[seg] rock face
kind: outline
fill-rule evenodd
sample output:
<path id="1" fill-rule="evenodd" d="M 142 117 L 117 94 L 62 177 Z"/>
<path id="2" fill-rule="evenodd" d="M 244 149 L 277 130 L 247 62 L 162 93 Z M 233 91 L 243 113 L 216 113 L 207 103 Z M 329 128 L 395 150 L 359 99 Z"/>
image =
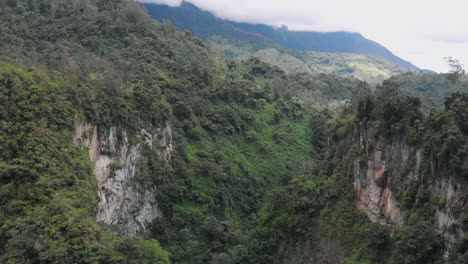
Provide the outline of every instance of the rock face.
<path id="1" fill-rule="evenodd" d="M 390 187 L 390 181 L 393 181 L 392 173 L 395 169 L 398 170 L 401 168 L 394 168 L 404 165 L 404 153 L 408 153 L 409 149 L 399 146 L 394 146 L 386 147 L 385 142 L 381 141 L 376 142 L 375 146 L 370 152 L 368 156 L 367 161 L 359 159 L 354 162 L 354 181 L 353 186 L 357 194 L 358 200 L 358 207 L 365 212 L 372 221 L 382 224 L 399 226 L 403 224 L 403 213 L 400 205 Z M 367 146 L 361 145 L 360 148 L 364 149 Z"/>
<path id="2" fill-rule="evenodd" d="M 444 237 L 448 248 L 464 236 L 460 223 L 461 223 L 460 215 L 456 215 L 456 209 L 468 207 L 468 183 L 460 177 L 453 175 L 447 170 L 435 168 L 435 161 L 423 156 L 422 151 L 419 147 L 408 144 L 400 139 L 390 139 L 381 137 L 371 132 L 362 125 L 354 131 L 348 142 L 359 153 L 352 162 L 354 180 L 353 185 L 357 195 L 357 206 L 366 213 L 371 221 L 382 224 L 393 226 L 400 226 L 405 224 L 405 210 L 419 203 L 418 198 L 423 194 L 428 195 L 431 200 L 435 201 L 439 204 L 434 216 L 435 227 Z M 414 201 L 402 205 L 405 195 L 408 196 L 412 192 L 416 193 Z M 426 169 L 421 168 L 425 163 Z"/>
<path id="3" fill-rule="evenodd" d="M 444 257 L 448 257 L 449 247 L 454 244 L 460 239 L 464 237 L 464 233 L 461 226 L 462 220 L 460 214 L 457 217 L 456 208 L 464 208 L 468 207 L 467 183 L 454 178 L 453 176 L 448 176 L 432 182 L 430 189 L 431 195 L 437 199 L 438 199 L 439 203 L 445 205 L 436 210 L 435 219 L 436 227 L 439 232 L 441 232 L 445 240 L 448 245 L 447 250 Z"/>
<path id="4" fill-rule="evenodd" d="M 144 233 L 147 224 L 156 218 L 162 216 L 153 189 L 138 184 L 134 179 L 138 172 L 138 164 L 142 157 L 143 147 L 147 146 L 157 152 L 167 163 L 171 158 L 173 149 L 171 128 L 168 126 L 149 132 L 142 129 L 135 139 L 135 143 L 131 142 L 126 130 L 113 127 L 106 131 L 98 133 L 98 127 L 82 122 L 76 124 L 73 139 L 76 146 L 89 149 L 89 157 L 93 165 L 98 184 L 99 202 L 98 207 L 97 220 L 107 224 L 120 224 L 125 227 L 123 231 L 130 236 Z"/>

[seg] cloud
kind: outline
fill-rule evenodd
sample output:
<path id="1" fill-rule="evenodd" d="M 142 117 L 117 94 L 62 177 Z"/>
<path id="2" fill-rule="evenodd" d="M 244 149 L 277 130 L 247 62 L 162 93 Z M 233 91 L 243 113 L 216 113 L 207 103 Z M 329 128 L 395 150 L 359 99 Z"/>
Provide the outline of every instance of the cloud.
<path id="1" fill-rule="evenodd" d="M 368 38 L 378 42 L 388 48 L 397 55 L 423 68 L 429 68 L 439 71 L 448 70 L 442 57 L 451 56 L 456 58 L 468 65 L 468 20 L 466 16 L 468 8 L 468 2 L 461 0 L 411 0 L 383 0 L 379 1 L 373 0 L 270 0 L 186 0 L 205 10 L 209 11 L 222 18 L 240 22 L 261 23 L 277 26 L 286 25 L 291 30 L 330 31 L 343 31 L 359 32 Z M 174 6 L 182 4 L 183 0 L 145 0 L 141 2 L 165 3 Z"/>
<path id="2" fill-rule="evenodd" d="M 455 34 L 445 33 L 439 34 L 441 33 L 437 34 L 429 34 L 428 37 L 429 40 L 447 43 L 452 43 L 461 44 L 468 43 L 468 36 L 459 35 Z"/>
<path id="3" fill-rule="evenodd" d="M 177 7 L 181 5 L 183 1 L 184 0 L 138 0 L 138 2 L 145 3 L 163 4 L 174 7 Z"/>

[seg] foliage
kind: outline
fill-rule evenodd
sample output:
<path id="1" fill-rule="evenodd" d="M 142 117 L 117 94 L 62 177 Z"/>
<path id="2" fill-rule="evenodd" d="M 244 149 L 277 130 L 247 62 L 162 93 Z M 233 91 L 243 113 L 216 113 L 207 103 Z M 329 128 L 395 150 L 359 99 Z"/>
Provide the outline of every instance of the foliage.
<path id="1" fill-rule="evenodd" d="M 373 93 L 367 93 L 352 101 L 354 105 L 346 108 L 327 122 L 327 131 L 333 142 L 335 150 L 331 154 L 337 164 L 350 164 L 360 155 L 366 159 L 366 152 L 358 147 L 354 149 L 348 145 L 358 129 L 369 137 L 385 139 L 386 142 L 402 142 L 422 151 L 420 168 L 417 172 L 433 181 L 435 177 L 439 177 L 448 173 L 462 182 L 466 176 L 468 155 L 466 150 L 468 145 L 466 127 L 467 105 L 467 95 L 463 93 L 453 93 L 445 102 L 445 109 L 441 110 L 433 109 L 429 115 L 422 114 L 420 99 L 404 96 L 399 88 L 398 84 L 390 80 L 385 82 Z M 398 228 L 391 241 L 388 240 L 384 243 L 388 249 L 378 253 L 389 256 L 389 263 L 434 263 L 441 260 L 441 256 L 444 249 L 443 240 L 433 229 L 433 220 L 437 205 L 422 181 L 409 181 L 404 188 L 395 188 L 394 193 L 402 203 L 401 206 L 405 213 L 405 226 Z M 347 262 L 362 261 L 380 262 L 365 253 L 363 259 L 356 252 Z M 455 217 L 463 219 L 463 212 L 455 204 L 449 207 Z M 454 260 L 464 258 L 464 254 L 454 253 Z M 355 158 L 347 162 L 347 155 L 351 155 Z M 398 189 L 405 190 L 402 194 L 398 194 Z M 350 167 L 341 172 L 346 174 Z M 462 241 L 458 247 L 463 247 Z"/>
<path id="2" fill-rule="evenodd" d="M 468 81 L 465 75 L 461 75 L 454 81 L 450 81 L 450 73 L 445 74 L 425 73 L 419 72 L 421 73 L 410 72 L 412 73 L 406 73 L 394 76 L 388 79 L 398 84 L 402 93 L 410 96 L 419 98 L 423 104 L 424 108 L 423 109 L 427 114 L 434 107 L 443 107 L 446 98 L 450 96 L 453 93 L 457 92 L 468 93 Z"/>
<path id="3" fill-rule="evenodd" d="M 96 184 L 87 153 L 79 150 L 71 143 L 70 130 L 76 115 L 80 114 L 79 109 L 73 107 L 75 92 L 81 87 L 66 79 L 52 77 L 42 71 L 27 72 L 23 69 L 7 64 L 0 64 L 0 99 L 2 106 L 0 110 L 0 180 L 2 185 L 0 195 L 0 260 L 4 263 L 125 263 L 125 254 L 129 253 L 120 249 L 119 238 L 106 233 L 94 219 L 94 215 L 97 202 L 94 188 Z M 167 256 L 157 251 L 166 260 L 160 263 L 167 263 Z M 145 252 L 140 259 L 148 258 Z"/>
<path id="4" fill-rule="evenodd" d="M 397 57 L 384 47 L 376 43 L 365 38 L 361 35 L 357 33 L 341 32 L 332 32 L 328 33 L 316 32 L 308 32 L 290 31 L 285 27 L 277 29 L 271 26 L 260 24 L 239 23 L 230 21 L 223 20 L 206 11 L 204 11 L 189 3 L 185 2 L 179 7 L 172 7 L 165 5 L 145 4 L 145 6 L 153 17 L 161 21 L 166 19 L 171 20 L 180 30 L 189 30 L 194 35 L 203 39 L 206 39 L 212 36 L 219 36 L 233 43 L 248 43 L 254 50 L 258 50 L 268 48 L 276 48 L 281 51 L 288 49 L 293 50 L 322 52 L 367 54 L 383 58 L 409 70 L 418 70 L 414 65 Z"/>
<path id="5" fill-rule="evenodd" d="M 160 256 L 165 260 L 167 255 L 160 252 L 153 240 L 145 243 L 107 233 L 93 218 L 96 202 L 93 178 L 87 156 L 72 145 L 70 135 L 76 120 L 86 120 L 103 129 L 113 126 L 125 127 L 130 132 L 171 122 L 175 128 L 176 151 L 170 164 L 165 164 L 150 150 L 145 151 L 137 181 L 144 185 L 156 184 L 165 218 L 154 223 L 152 238 L 157 238 L 171 254 L 170 258 L 176 262 L 202 263 L 211 259 L 234 258 L 239 255 L 247 240 L 246 231 L 253 226 L 271 188 L 314 169 L 316 152 L 310 143 L 309 128 L 310 116 L 295 96 L 302 85 L 297 79 L 288 77 L 280 70 L 254 59 L 239 63 L 223 60 L 210 54 L 203 43 L 167 24 L 161 24 L 150 19 L 142 8 L 130 1 L 20 1 L 15 5 L 6 6 L 1 12 L 2 28 L 0 53 L 5 60 L 28 66 L 2 65 L 0 69 L 0 95 L 2 124 L 1 147 L 2 190 L 2 261 L 11 263 L 34 261 L 85 263 L 106 262 L 125 263 L 133 259 L 140 261 Z M 350 85 L 344 89 L 325 92 L 321 99 L 322 104 L 333 98 L 344 99 L 355 89 Z M 33 24 L 44 30 L 28 30 Z M 334 87 L 332 78 L 327 85 Z"/>
<path id="6" fill-rule="evenodd" d="M 135 258 L 132 258 L 129 263 L 142 264 L 170 264 L 169 257 L 169 253 L 162 249 L 158 241 L 154 239 L 149 239 L 151 240 L 146 240 L 136 245 L 136 251 Z"/>
<path id="7" fill-rule="evenodd" d="M 394 242 L 390 263 L 433 263 L 440 257 L 440 253 L 442 249 L 442 238 L 437 235 L 432 228 L 430 223 L 422 222 L 417 224 L 400 228 L 394 236 L 393 238 Z"/>
<path id="8" fill-rule="evenodd" d="M 175 29 L 171 24 L 153 21 L 135 1 L 117 0 L 59 1 L 27 0 L 0 2 L 0 57 L 0 85 L 0 259 L 2 263 L 272 263 L 281 261 L 278 251 L 285 240 L 322 238 L 338 241 L 349 261 L 382 263 L 378 256 L 403 255 L 418 262 L 437 255 L 423 255 L 401 248 L 401 243 L 420 243 L 428 238 L 433 240 L 421 246 L 424 250 L 439 249 L 439 244 L 426 223 L 420 226 L 413 223 L 406 229 L 397 230 L 398 237 L 391 241 L 388 229 L 369 222 L 366 216 L 355 207 L 349 163 L 359 150 L 342 148 L 332 161 L 326 153 L 330 141 L 349 137 L 357 123 L 366 122 L 387 137 L 402 137 L 423 147 L 425 158 L 436 159 L 441 171 L 449 159 L 453 165 L 449 170 L 466 176 L 467 94 L 455 94 L 448 99 L 445 111 L 435 111 L 428 117 L 421 115 L 419 100 L 402 96 L 395 82 L 386 82 L 373 94 L 367 84 L 326 74 L 314 75 L 304 74 L 290 75 L 255 58 L 239 62 L 214 56 L 202 41 Z M 87 152 L 74 145 L 71 135 L 76 121 L 88 121 L 102 130 L 114 126 L 123 127 L 132 133 L 169 124 L 173 127 L 175 149 L 170 162 L 162 161 L 156 150 L 144 149 L 135 184 L 153 187 L 164 216 L 153 221 L 145 238 L 125 238 L 118 233 L 119 227 L 97 223 L 94 217 L 97 203 L 96 184 Z M 337 113 L 323 107 L 329 103 L 349 98 L 357 92 L 365 94 L 365 99 L 354 99 L 344 107 L 346 113 Z M 412 208 L 413 219 L 424 221 L 426 208 Z M 406 200 L 414 199 L 409 193 Z"/>
<path id="9" fill-rule="evenodd" d="M 444 58 L 446 61 L 449 67 L 449 72 L 450 73 L 446 74 L 448 79 L 453 83 L 456 83 L 460 77 L 464 76 L 465 75 L 465 71 L 463 68 L 463 67 L 458 60 L 453 58 L 449 56 L 449 57 Z"/>

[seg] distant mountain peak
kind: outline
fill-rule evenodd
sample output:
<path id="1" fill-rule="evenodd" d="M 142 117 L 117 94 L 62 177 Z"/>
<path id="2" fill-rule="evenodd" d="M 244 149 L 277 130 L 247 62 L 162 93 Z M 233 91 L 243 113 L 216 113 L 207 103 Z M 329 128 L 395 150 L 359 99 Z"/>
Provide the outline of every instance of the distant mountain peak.
<path id="1" fill-rule="evenodd" d="M 256 24 L 243 22 L 236 22 L 220 18 L 208 11 L 202 10 L 195 5 L 189 2 L 183 1 L 179 7 L 170 7 L 166 5 L 150 4 L 143 4 L 154 18 L 161 21 L 165 19 L 171 20 L 174 25 L 180 29 L 185 30 L 190 30 L 194 36 L 206 39 L 216 35 L 231 41 L 241 41 L 248 42 L 258 50 L 268 48 L 274 48 L 281 49 L 281 47 L 298 51 L 330 52 L 360 54 L 370 55 L 380 57 L 399 65 L 407 70 L 414 71 L 419 71 L 420 69 L 409 62 L 398 57 L 385 47 L 374 41 L 365 38 L 361 33 L 344 31 L 328 32 L 304 31 L 295 31 L 291 30 L 285 25 L 278 27 L 260 23 Z"/>

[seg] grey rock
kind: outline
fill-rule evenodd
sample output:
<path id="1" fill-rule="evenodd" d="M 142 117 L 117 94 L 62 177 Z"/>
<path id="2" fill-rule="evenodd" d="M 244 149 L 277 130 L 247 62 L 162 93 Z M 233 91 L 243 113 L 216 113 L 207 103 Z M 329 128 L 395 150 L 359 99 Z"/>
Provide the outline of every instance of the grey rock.
<path id="1" fill-rule="evenodd" d="M 153 187 L 143 186 L 134 180 L 139 171 L 138 164 L 142 157 L 143 146 L 148 146 L 158 153 L 164 161 L 169 162 L 173 151 L 172 134 L 169 124 L 162 128 L 158 128 L 151 131 L 141 130 L 137 138 L 137 143 L 130 143 L 128 135 L 125 129 L 113 127 L 106 131 L 98 133 L 98 127 L 82 122 L 75 124 L 75 131 L 73 137 L 74 143 L 81 148 L 87 148 L 89 152 L 89 157 L 92 163 L 98 186 L 99 203 L 96 217 L 97 221 L 107 224 L 118 224 L 123 225 L 123 232 L 129 236 L 133 236 L 145 233 L 148 224 L 158 217 L 163 217 L 158 205 Z"/>

